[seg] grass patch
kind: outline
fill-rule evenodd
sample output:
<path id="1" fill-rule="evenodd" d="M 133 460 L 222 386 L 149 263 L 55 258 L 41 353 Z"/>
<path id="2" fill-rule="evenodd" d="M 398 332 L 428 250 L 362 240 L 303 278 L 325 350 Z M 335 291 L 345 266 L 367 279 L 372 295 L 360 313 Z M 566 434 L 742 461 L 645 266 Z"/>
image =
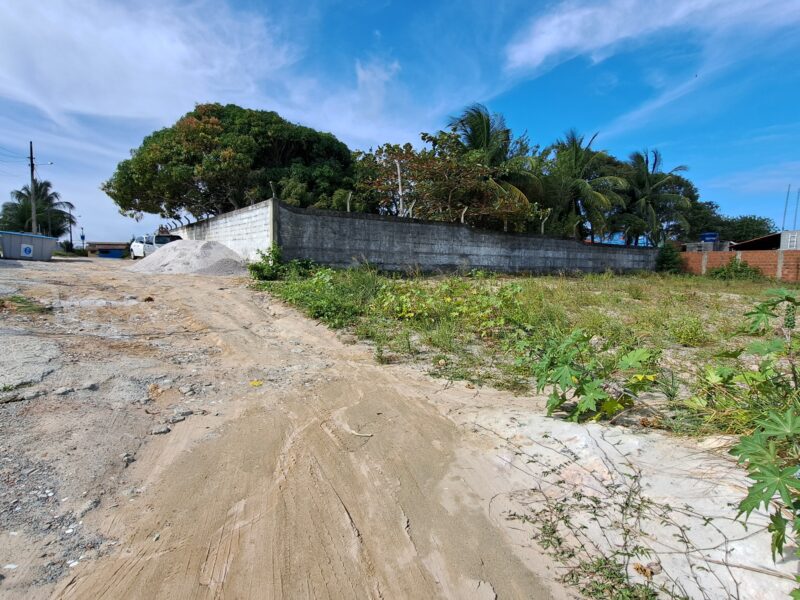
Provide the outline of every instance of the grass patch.
<path id="1" fill-rule="evenodd" d="M 50 308 L 40 303 L 21 295 L 12 295 L 4 298 L 0 298 L 0 310 L 6 310 L 23 314 L 42 314 L 50 311 Z"/>
<path id="2" fill-rule="evenodd" d="M 490 384 L 523 393 L 533 388 L 534 360 L 553 339 L 562 339 L 578 328 L 594 340 L 623 352 L 642 347 L 662 354 L 667 360 L 666 368 L 678 378 L 697 375 L 717 351 L 730 349 L 729 336 L 740 332 L 742 316 L 772 284 L 763 280 L 728 280 L 669 274 L 645 273 L 619 276 L 608 273 L 579 276 L 514 277 L 478 272 L 462 275 L 423 277 L 382 274 L 369 267 L 346 270 L 292 265 L 278 269 L 282 278 L 257 283 L 262 288 L 333 328 L 350 328 L 358 337 L 375 342 L 377 360 L 427 360 L 434 375 Z"/>

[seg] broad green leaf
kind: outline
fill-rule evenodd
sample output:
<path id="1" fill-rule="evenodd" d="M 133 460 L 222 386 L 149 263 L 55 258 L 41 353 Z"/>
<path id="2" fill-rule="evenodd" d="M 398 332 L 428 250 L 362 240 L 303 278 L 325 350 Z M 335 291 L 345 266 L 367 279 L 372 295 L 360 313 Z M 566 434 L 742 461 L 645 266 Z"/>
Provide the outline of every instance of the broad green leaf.
<path id="1" fill-rule="evenodd" d="M 747 514 L 762 503 L 766 506 L 773 497 L 777 494 L 786 505 L 792 505 L 792 490 L 800 492 L 800 481 L 797 477 L 798 465 L 781 468 L 773 464 L 756 465 L 750 472 L 750 477 L 754 480 L 747 497 L 743 503 L 757 501 L 754 507 L 748 509 Z"/>
<path id="2" fill-rule="evenodd" d="M 739 458 L 739 463 L 748 462 L 754 464 L 764 464 L 775 463 L 777 460 L 777 451 L 774 443 L 768 443 L 766 435 L 760 432 L 749 436 L 742 437 L 737 445 L 731 449 L 731 453 Z"/>
<path id="3" fill-rule="evenodd" d="M 779 510 L 770 515 L 770 523 L 767 529 L 772 535 L 771 549 L 773 562 L 776 562 L 776 555 L 782 555 L 786 536 L 786 527 L 789 521 L 782 516 Z"/>
<path id="4" fill-rule="evenodd" d="M 576 378 L 579 373 L 568 364 L 564 364 L 555 368 L 549 375 L 548 379 L 553 382 L 558 384 L 564 390 L 574 387 L 576 382 Z"/>
<path id="5" fill-rule="evenodd" d="M 762 356 L 779 353 L 785 349 L 785 345 L 784 341 L 778 338 L 765 341 L 756 341 L 747 346 L 746 353 Z"/>
<path id="6" fill-rule="evenodd" d="M 769 412 L 767 419 L 762 420 L 756 422 L 767 436 L 782 438 L 791 437 L 796 435 L 800 436 L 800 416 L 796 415 L 793 408 L 789 408 L 785 414 L 781 415 L 775 412 Z"/>
<path id="7" fill-rule="evenodd" d="M 638 348 L 620 357 L 618 365 L 620 369 L 637 369 L 644 363 L 650 360 L 652 356 L 652 352 L 643 348 Z"/>

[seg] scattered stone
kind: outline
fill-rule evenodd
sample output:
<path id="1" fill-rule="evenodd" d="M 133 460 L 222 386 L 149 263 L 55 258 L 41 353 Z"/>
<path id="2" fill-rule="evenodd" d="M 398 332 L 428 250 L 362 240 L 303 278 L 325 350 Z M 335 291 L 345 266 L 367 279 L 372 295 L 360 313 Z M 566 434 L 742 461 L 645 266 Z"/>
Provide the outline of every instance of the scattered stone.
<path id="1" fill-rule="evenodd" d="M 152 296 L 148 296 L 143 299 L 143 302 L 154 302 L 154 298 Z"/>
<path id="2" fill-rule="evenodd" d="M 76 514 L 78 519 L 80 519 L 86 514 L 95 508 L 100 505 L 100 498 L 95 497 L 91 499 L 87 502 L 80 508 Z"/>
<path id="3" fill-rule="evenodd" d="M 56 395 L 66 395 L 73 392 L 75 388 L 69 387 L 60 387 L 56 389 L 52 392 Z"/>
<path id="4" fill-rule="evenodd" d="M 81 385 L 78 389 L 83 390 L 95 391 L 95 390 L 99 389 L 99 385 L 97 382 L 91 381 L 90 382 L 86 382 L 82 384 Z"/>
<path id="5" fill-rule="evenodd" d="M 190 386 L 182 386 L 179 388 L 179 392 L 183 394 L 187 394 L 191 392 L 192 391 L 192 387 Z"/>
<path id="6" fill-rule="evenodd" d="M 651 562 L 646 565 L 649 570 L 655 575 L 660 574 L 663 570 L 662 566 L 659 562 L 655 561 Z"/>
<path id="7" fill-rule="evenodd" d="M 171 417 L 168 420 L 169 423 L 174 424 L 185 420 L 185 416 L 175 415 Z"/>
<path id="8" fill-rule="evenodd" d="M 178 416 L 186 417 L 194 414 L 194 411 L 192 409 L 184 408 L 177 408 L 174 413 Z"/>
<path id="9" fill-rule="evenodd" d="M 127 452 L 123 454 L 120 456 L 125 467 L 129 466 L 131 464 L 136 460 L 133 454 L 127 453 Z"/>
<path id="10" fill-rule="evenodd" d="M 151 435 L 167 434 L 171 431 L 170 427 L 166 425 L 161 425 L 150 431 Z"/>

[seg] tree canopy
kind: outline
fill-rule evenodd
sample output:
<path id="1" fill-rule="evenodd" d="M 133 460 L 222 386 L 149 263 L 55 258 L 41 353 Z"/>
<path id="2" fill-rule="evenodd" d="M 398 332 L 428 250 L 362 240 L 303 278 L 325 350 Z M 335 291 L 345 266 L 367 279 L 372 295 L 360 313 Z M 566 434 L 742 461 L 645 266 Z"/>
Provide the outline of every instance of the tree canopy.
<path id="1" fill-rule="evenodd" d="M 101 188 L 114 200 L 123 215 L 137 217 L 143 213 L 158 214 L 165 218 L 176 219 L 189 214 L 197 218 L 229 211 L 272 197 L 270 182 L 274 182 L 283 201 L 302 207 L 328 203 L 337 190 L 352 187 L 352 155 L 347 146 L 330 134 L 288 122 L 274 112 L 245 109 L 234 105 L 200 104 L 170 127 L 159 130 L 146 137 L 140 147 L 132 151 L 130 158 L 121 162 L 109 180 Z"/>
<path id="2" fill-rule="evenodd" d="M 68 231 L 70 225 L 75 225 L 75 220 L 69 211 L 74 210 L 74 206 L 69 202 L 62 200 L 58 192 L 54 191 L 50 181 L 42 180 L 33 180 L 33 196 L 35 200 L 38 229 L 38 233 L 54 237 L 60 237 Z M 0 210 L 0 229 L 8 231 L 21 232 L 31 232 L 31 185 L 25 185 L 21 189 L 12 191 L 11 196 L 12 200 L 3 204 Z"/>
<path id="3" fill-rule="evenodd" d="M 702 200 L 682 165 L 667 166 L 659 150 L 635 151 L 624 161 L 595 146 L 597 134 L 588 137 L 572 129 L 549 146 L 532 145 L 526 133 L 516 137 L 502 116 L 479 104 L 468 105 L 460 114 L 450 118 L 445 130 L 421 134 L 418 144 L 385 144 L 365 152 L 352 152 L 332 135 L 288 122 L 274 112 L 251 110 L 232 105 L 201 104 L 171 127 L 152 133 L 101 187 L 115 201 L 123 214 L 136 217 L 147 211 L 174 220 L 189 215 L 199 218 L 225 212 L 271 197 L 274 189 L 281 200 L 295 206 L 371 212 L 463 223 L 486 228 L 525 231 L 599 241 L 621 235 L 626 244 L 648 243 L 659 246 L 668 240 L 695 241 L 701 232 L 716 231 L 722 239 L 738 241 L 768 234 L 776 228 L 770 219 L 755 216 L 727 217 L 720 214 L 718 204 Z"/>

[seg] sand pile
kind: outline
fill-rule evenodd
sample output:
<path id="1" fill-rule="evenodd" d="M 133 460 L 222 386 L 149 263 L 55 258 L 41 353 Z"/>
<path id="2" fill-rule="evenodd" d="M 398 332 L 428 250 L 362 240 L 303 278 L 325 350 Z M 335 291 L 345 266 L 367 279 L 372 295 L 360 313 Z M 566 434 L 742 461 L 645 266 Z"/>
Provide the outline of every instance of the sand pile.
<path id="1" fill-rule="evenodd" d="M 214 275 L 243 275 L 247 272 L 245 261 L 235 252 L 219 242 L 211 241 L 181 240 L 167 244 L 129 268 L 130 271 L 154 274 L 191 274 Z"/>

